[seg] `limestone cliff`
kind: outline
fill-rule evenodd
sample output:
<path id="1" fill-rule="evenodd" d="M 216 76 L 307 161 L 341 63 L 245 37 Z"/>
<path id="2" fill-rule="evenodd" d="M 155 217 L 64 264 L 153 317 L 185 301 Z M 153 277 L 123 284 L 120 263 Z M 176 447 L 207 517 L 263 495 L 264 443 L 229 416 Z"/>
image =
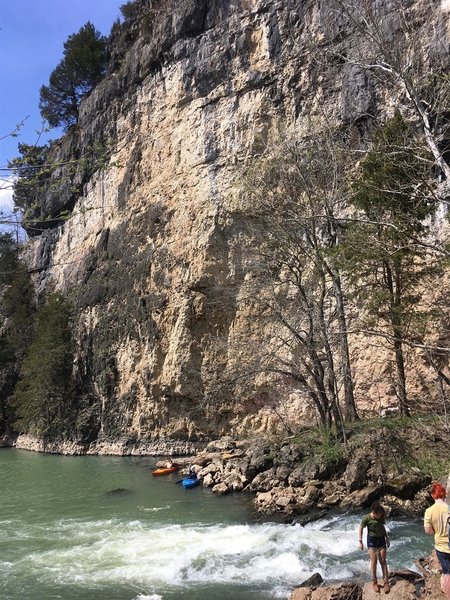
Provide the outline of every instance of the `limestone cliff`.
<path id="1" fill-rule="evenodd" d="M 325 51 L 336 46 L 340 53 L 350 52 L 358 37 L 334 0 L 162 0 L 144 3 L 148 11 L 117 28 L 111 39 L 112 59 L 108 75 L 81 104 L 79 122 L 52 149 L 55 162 L 84 151 L 100 140 L 110 149 L 109 165 L 93 172 L 82 170 L 41 197 L 38 220 L 68 209 L 72 215 L 65 223 L 51 222 L 28 242 L 26 261 L 38 270 L 35 279 L 39 292 L 52 285 L 66 293 L 75 308 L 76 354 L 75 373 L 80 385 L 80 413 L 92 424 L 91 437 L 202 439 L 240 426 L 239 404 L 226 397 L 212 409 L 202 401 L 228 362 L 240 358 L 228 355 L 227 344 L 241 327 L 247 327 L 240 304 L 240 289 L 247 272 L 236 241 L 241 231 L 228 209 L 244 169 L 283 128 L 305 129 L 313 116 L 324 113 L 335 122 L 357 122 L 364 130 L 371 115 L 389 112 L 397 99 L 380 90 L 369 73 L 336 57 L 323 72 L 312 59 L 312 45 Z M 448 16 L 438 1 L 418 0 L 409 4 L 417 13 L 418 27 L 426 28 L 430 57 L 436 56 L 447 42 Z M 246 428 L 264 428 L 270 425 L 271 413 L 261 406 L 243 421 Z M 400 35 L 401 25 L 392 12 L 392 36 Z M 367 400 L 377 385 L 375 380 L 366 384 L 363 400 Z M 297 400 L 291 406 L 300 416 L 306 408 Z M 382 0 L 386 11 L 392 11 L 392 2 Z"/>

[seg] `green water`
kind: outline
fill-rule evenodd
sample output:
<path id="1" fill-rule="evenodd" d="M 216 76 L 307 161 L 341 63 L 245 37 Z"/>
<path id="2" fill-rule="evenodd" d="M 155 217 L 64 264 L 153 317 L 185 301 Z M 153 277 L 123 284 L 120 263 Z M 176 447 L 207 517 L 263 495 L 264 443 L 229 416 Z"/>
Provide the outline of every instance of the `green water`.
<path id="1" fill-rule="evenodd" d="M 4 448 L 0 452 L 0 599 L 5 600 L 199 600 L 268 600 L 274 598 L 287 599 L 293 587 L 318 570 L 327 580 L 354 577 L 367 578 L 368 569 L 366 556 L 357 550 L 357 528 L 361 515 L 332 516 L 305 527 L 257 521 L 253 515 L 250 498 L 243 493 L 219 498 L 203 487 L 187 490 L 176 484 L 178 474 L 155 478 L 149 473 L 155 462 L 150 458 L 96 457 L 68 457 L 38 454 Z M 393 541 L 389 556 L 390 568 L 412 568 L 414 558 L 430 552 L 431 544 L 422 533 L 420 524 L 405 520 L 390 523 Z"/>

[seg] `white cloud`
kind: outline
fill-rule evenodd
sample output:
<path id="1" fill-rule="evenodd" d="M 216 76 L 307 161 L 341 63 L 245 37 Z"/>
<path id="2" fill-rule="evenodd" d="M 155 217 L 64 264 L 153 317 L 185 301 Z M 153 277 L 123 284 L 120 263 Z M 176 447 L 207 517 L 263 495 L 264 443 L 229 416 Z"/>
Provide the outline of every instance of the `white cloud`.
<path id="1" fill-rule="evenodd" d="M 441 0 L 441 8 L 443 12 L 450 12 L 450 0 Z"/>
<path id="2" fill-rule="evenodd" d="M 0 210 L 7 211 L 12 211 L 14 205 L 12 200 L 13 192 L 12 188 L 14 181 L 12 177 L 4 179 L 0 179 Z"/>
<path id="3" fill-rule="evenodd" d="M 24 241 L 26 238 L 23 231 L 19 228 L 21 213 L 13 213 L 14 206 L 12 198 L 13 194 L 13 186 L 14 180 L 13 176 L 8 178 L 0 178 L 0 233 L 8 232 L 13 234 L 14 236 L 18 235 L 20 241 Z"/>

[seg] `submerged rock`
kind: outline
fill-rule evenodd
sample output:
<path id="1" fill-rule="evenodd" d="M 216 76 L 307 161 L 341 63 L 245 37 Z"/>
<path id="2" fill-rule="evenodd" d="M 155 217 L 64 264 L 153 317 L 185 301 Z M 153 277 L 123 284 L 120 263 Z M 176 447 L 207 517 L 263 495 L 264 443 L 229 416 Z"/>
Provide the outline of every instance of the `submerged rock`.
<path id="1" fill-rule="evenodd" d="M 127 488 L 116 488 L 106 492 L 107 497 L 108 496 L 127 496 L 131 494 L 132 494 L 132 490 L 131 490 Z"/>

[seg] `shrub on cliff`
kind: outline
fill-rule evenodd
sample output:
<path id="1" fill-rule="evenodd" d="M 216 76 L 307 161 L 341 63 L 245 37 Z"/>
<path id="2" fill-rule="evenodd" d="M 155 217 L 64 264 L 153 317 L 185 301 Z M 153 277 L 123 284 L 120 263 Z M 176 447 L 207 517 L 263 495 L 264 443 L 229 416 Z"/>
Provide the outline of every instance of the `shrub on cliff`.
<path id="1" fill-rule="evenodd" d="M 140 3 L 135 0 L 131 0 L 120 6 L 120 10 L 125 20 L 132 20 L 137 18 L 142 7 Z"/>
<path id="2" fill-rule="evenodd" d="M 25 211 L 33 207 L 38 201 L 39 195 L 43 190 L 50 175 L 50 168 L 46 165 L 49 148 L 48 145 L 39 146 L 20 143 L 18 147 L 20 155 L 8 162 L 8 167 L 14 174 L 15 178 L 13 198 L 15 206 Z"/>
<path id="3" fill-rule="evenodd" d="M 64 57 L 51 74 L 48 86 L 42 86 L 40 92 L 40 109 L 42 117 L 48 122 L 51 127 L 57 127 L 61 125 L 68 127 L 78 121 L 78 108 L 81 99 L 91 91 L 104 75 L 108 58 L 107 39 L 98 32 L 92 23 L 88 22 L 77 33 L 70 36 L 64 44 Z"/>

